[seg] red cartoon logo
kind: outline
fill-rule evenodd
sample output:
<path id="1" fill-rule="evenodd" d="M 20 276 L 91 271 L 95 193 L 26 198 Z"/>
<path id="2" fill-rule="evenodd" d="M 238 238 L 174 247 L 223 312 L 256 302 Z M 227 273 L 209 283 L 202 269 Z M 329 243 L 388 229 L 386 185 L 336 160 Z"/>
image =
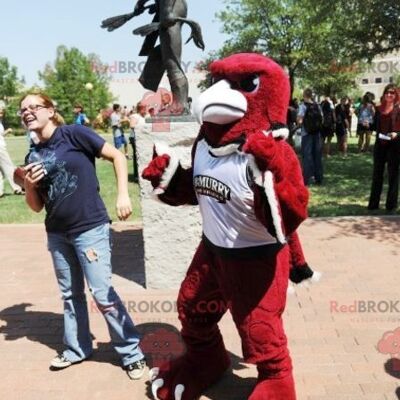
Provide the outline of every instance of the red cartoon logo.
<path id="1" fill-rule="evenodd" d="M 140 343 L 142 349 L 146 355 L 147 361 L 150 368 L 159 367 L 166 362 L 171 361 L 184 353 L 185 347 L 180 335 L 176 328 L 169 329 L 168 326 L 146 333 Z"/>
<path id="2" fill-rule="evenodd" d="M 400 327 L 393 331 L 389 331 L 384 334 L 382 338 L 377 345 L 377 350 L 381 353 L 390 355 L 392 368 L 395 371 L 400 371 Z"/>

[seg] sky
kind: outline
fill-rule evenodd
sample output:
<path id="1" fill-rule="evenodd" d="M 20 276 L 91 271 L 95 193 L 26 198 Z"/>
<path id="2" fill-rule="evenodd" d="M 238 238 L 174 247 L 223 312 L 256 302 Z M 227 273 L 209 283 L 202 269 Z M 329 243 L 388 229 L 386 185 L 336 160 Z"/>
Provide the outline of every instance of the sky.
<path id="1" fill-rule="evenodd" d="M 138 63 L 146 59 L 138 56 L 143 39 L 132 34 L 133 29 L 151 22 L 152 16 L 147 14 L 133 19 L 117 30 L 110 33 L 100 27 L 101 21 L 106 18 L 131 12 L 135 4 L 135 0 L 69 0 L 65 1 L 43 0 L 2 0 L 6 3 L 2 7 L 0 30 L 0 56 L 7 57 L 11 64 L 17 66 L 19 77 L 24 77 L 27 85 L 39 84 L 38 71 L 43 69 L 47 62 L 54 62 L 56 55 L 56 48 L 60 45 L 64 45 L 69 48 L 76 47 L 85 54 L 96 53 L 105 64 L 112 65 L 117 61 L 133 62 Z M 215 19 L 215 13 L 224 8 L 224 0 L 187 0 L 188 8 L 188 18 L 196 21 L 201 24 L 206 49 L 204 53 L 194 45 L 192 41 L 184 47 L 182 59 L 185 63 L 192 65 L 206 56 L 209 51 L 219 49 L 226 38 L 221 32 L 221 23 Z M 182 33 L 185 41 L 191 34 L 186 27 Z"/>

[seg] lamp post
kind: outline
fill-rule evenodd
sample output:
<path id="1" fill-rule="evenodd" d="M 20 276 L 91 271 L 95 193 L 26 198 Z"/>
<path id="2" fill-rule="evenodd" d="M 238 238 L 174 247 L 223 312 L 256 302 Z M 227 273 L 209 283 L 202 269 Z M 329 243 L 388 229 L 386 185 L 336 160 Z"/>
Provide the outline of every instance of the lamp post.
<path id="1" fill-rule="evenodd" d="M 93 102 L 92 95 L 94 86 L 93 85 L 91 82 L 89 82 L 85 84 L 85 89 L 88 91 L 89 95 L 89 104 L 90 114 L 90 118 L 91 122 L 94 118 L 93 111 Z"/>

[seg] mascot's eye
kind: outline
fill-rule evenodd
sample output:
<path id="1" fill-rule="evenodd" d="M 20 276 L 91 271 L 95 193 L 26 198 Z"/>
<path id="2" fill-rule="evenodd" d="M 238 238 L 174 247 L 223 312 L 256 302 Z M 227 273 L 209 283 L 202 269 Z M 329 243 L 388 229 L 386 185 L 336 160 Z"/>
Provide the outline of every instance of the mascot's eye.
<path id="1" fill-rule="evenodd" d="M 254 92 L 258 89 L 260 83 L 260 79 L 258 75 L 252 75 L 243 79 L 239 82 L 239 86 L 240 90 L 244 91 L 249 93 Z"/>

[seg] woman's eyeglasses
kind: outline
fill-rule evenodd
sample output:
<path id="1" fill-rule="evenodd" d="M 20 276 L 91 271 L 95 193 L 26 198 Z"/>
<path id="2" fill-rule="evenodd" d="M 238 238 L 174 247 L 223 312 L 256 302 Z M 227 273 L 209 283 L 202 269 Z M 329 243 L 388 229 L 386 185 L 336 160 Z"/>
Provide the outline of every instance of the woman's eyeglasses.
<path id="1" fill-rule="evenodd" d="M 385 93 L 385 94 L 392 95 L 396 95 L 396 92 L 394 91 L 388 91 L 386 92 Z"/>
<path id="2" fill-rule="evenodd" d="M 32 104 L 27 107 L 21 109 L 17 111 L 17 115 L 20 116 L 21 116 L 26 112 L 28 111 L 32 113 L 35 113 L 39 110 L 43 108 L 47 108 L 46 106 L 37 104 Z"/>

